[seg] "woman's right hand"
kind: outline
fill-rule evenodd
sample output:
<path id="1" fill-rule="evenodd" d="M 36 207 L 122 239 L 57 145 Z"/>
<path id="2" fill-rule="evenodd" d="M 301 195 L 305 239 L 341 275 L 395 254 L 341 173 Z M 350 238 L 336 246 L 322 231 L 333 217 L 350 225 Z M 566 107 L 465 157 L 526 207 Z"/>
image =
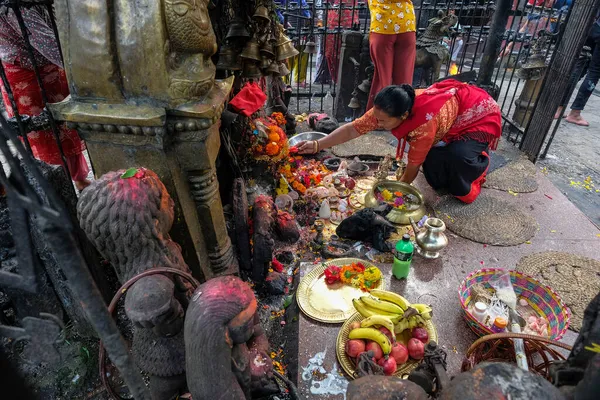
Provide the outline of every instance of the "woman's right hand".
<path id="1" fill-rule="evenodd" d="M 316 149 L 315 142 L 313 141 L 301 141 L 297 146 L 299 155 L 300 154 L 314 154 Z"/>

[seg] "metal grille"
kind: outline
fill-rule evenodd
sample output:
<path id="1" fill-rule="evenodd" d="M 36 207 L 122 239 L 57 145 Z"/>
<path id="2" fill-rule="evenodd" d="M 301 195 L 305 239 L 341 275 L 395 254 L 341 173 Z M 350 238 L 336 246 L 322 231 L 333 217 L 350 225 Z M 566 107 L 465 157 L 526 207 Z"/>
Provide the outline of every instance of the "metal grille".
<path id="1" fill-rule="evenodd" d="M 335 99 L 339 89 L 329 73 L 328 62 L 335 61 L 340 55 L 342 34 L 346 30 L 352 30 L 367 34 L 370 26 L 370 14 L 367 2 L 355 0 L 315 1 L 277 1 L 281 20 L 287 28 L 287 33 L 301 52 L 292 62 L 289 82 L 293 89 L 292 100 L 290 110 L 299 114 L 318 111 L 332 113 L 332 100 L 327 101 L 328 93 Z M 443 66 L 440 78 L 449 75 L 451 67 L 455 69 L 452 73 L 460 73 L 479 69 L 489 30 L 489 25 L 495 6 L 493 1 L 443 1 L 435 0 L 431 2 L 414 1 L 414 7 L 418 33 L 424 32 L 430 19 L 436 16 L 438 11 L 454 12 L 459 21 L 453 36 L 446 41 L 450 52 L 455 57 Z M 307 42 L 315 42 L 317 46 L 317 55 L 302 53 Z M 350 21 L 343 17 L 345 13 L 351 17 Z M 328 52 L 334 54 L 327 59 Z M 352 111 L 348 110 L 347 115 L 352 115 Z M 421 82 L 415 82 L 418 87 Z"/>
<path id="2" fill-rule="evenodd" d="M 12 88 L 5 73 L 4 67 L 0 62 L 0 76 L 15 115 L 9 123 L 2 112 L 0 116 L 0 157 L 2 164 L 0 171 L 0 195 L 5 196 L 8 203 L 12 230 L 18 259 L 18 273 L 0 271 L 0 287 L 24 290 L 33 293 L 37 292 L 36 272 L 35 268 L 36 254 L 31 240 L 33 225 L 39 230 L 57 259 L 75 297 L 80 304 L 128 386 L 135 399 L 150 399 L 149 392 L 129 353 L 128 348 L 105 304 L 80 251 L 74 233 L 74 228 L 62 202 L 37 167 L 26 134 L 33 130 L 51 129 L 59 149 L 65 170 L 70 177 L 68 166 L 60 141 L 60 135 L 57 123 L 46 109 L 39 115 L 26 116 L 19 114 Z M 59 320 L 52 315 L 42 313 L 38 316 L 29 316 L 22 319 L 23 327 L 0 325 L 0 334 L 11 337 L 17 341 L 27 340 L 40 360 L 52 357 L 52 342 L 48 343 L 48 337 L 53 330 L 61 329 Z M 33 1 L 5 0 L 0 2 L 2 12 L 14 13 L 18 22 L 45 106 L 49 101 L 29 37 L 30 32 L 23 19 L 21 9 L 31 7 L 44 7 L 48 12 L 51 26 L 58 41 L 51 1 Z M 40 188 L 44 197 L 40 196 L 34 186 Z"/>

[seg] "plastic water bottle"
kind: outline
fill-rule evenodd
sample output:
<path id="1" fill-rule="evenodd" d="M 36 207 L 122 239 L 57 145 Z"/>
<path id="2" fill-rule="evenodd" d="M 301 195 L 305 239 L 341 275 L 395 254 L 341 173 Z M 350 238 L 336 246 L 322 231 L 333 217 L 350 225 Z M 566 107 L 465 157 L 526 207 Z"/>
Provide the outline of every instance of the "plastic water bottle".
<path id="1" fill-rule="evenodd" d="M 332 95 L 330 91 L 327 91 L 327 92 L 324 98 L 323 107 L 324 111 L 328 116 L 333 117 L 334 100 Z"/>
<path id="2" fill-rule="evenodd" d="M 406 278 L 408 276 L 413 256 L 414 251 L 414 247 L 410 239 L 410 235 L 404 234 L 401 240 L 396 243 L 394 254 L 394 258 L 392 272 L 394 276 L 398 279 Z"/>

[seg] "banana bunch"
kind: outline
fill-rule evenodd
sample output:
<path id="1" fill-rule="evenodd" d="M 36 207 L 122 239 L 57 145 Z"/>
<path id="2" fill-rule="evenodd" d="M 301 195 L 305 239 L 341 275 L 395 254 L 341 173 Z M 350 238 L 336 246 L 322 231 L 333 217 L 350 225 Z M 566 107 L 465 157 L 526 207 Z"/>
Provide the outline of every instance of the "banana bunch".
<path id="1" fill-rule="evenodd" d="M 366 318 L 361 324 L 361 327 L 365 328 L 377 325 L 386 327 L 391 332 L 398 334 L 407 329 L 411 329 L 424 324 L 428 320 L 432 318 L 432 309 L 429 305 L 423 304 L 412 304 L 406 299 L 397 293 L 381 290 L 372 290 L 369 296 L 363 296 L 358 299 L 353 300 L 354 306 L 358 312 Z M 393 329 L 390 329 L 390 322 L 391 322 Z"/>
<path id="2" fill-rule="evenodd" d="M 369 327 L 365 328 L 361 327 L 356 329 L 351 330 L 348 335 L 349 339 L 363 339 L 370 340 L 376 342 L 380 346 L 385 356 L 391 353 L 392 345 L 388 337 L 382 332 L 374 328 Z"/>

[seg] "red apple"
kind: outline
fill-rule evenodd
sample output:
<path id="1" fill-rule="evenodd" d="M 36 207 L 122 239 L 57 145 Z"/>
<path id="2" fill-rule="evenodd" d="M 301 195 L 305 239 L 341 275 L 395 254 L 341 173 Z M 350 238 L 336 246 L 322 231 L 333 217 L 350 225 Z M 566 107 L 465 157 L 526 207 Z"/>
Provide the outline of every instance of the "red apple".
<path id="1" fill-rule="evenodd" d="M 408 350 L 410 357 L 416 360 L 421 360 L 424 356 L 424 344 L 420 340 L 415 338 L 411 338 L 408 343 Z"/>
<path id="2" fill-rule="evenodd" d="M 422 327 L 417 327 L 412 330 L 412 337 L 418 339 L 426 345 L 429 341 L 429 337 L 428 333 L 426 329 Z"/>
<path id="3" fill-rule="evenodd" d="M 395 342 L 392 347 L 392 349 L 390 355 L 392 357 L 396 360 L 397 365 L 401 365 L 407 362 L 408 358 L 409 358 L 408 349 L 402 344 L 398 342 Z"/>
<path id="4" fill-rule="evenodd" d="M 383 356 L 383 351 L 378 343 L 369 340 L 366 346 L 366 351 L 373 351 L 375 360 L 380 360 Z"/>
<path id="5" fill-rule="evenodd" d="M 395 338 L 393 334 L 386 328 L 382 326 L 378 329 L 385 334 L 388 338 L 390 341 L 390 343 L 394 343 L 395 342 Z"/>
<path id="6" fill-rule="evenodd" d="M 392 357 L 388 357 L 386 358 L 382 358 L 378 361 L 378 365 L 382 366 L 383 368 L 384 373 L 386 376 L 390 376 L 394 374 L 395 373 L 397 368 L 397 364 L 396 360 Z"/>
<path id="7" fill-rule="evenodd" d="M 354 340 L 349 340 L 346 344 L 346 352 L 349 356 L 353 358 L 356 357 L 361 353 L 365 351 L 365 343 L 363 340 L 357 339 L 352 339 Z"/>
<path id="8" fill-rule="evenodd" d="M 350 331 L 356 329 L 360 328 L 361 326 L 360 322 L 356 321 L 354 322 L 352 322 L 349 327 L 350 329 Z"/>

